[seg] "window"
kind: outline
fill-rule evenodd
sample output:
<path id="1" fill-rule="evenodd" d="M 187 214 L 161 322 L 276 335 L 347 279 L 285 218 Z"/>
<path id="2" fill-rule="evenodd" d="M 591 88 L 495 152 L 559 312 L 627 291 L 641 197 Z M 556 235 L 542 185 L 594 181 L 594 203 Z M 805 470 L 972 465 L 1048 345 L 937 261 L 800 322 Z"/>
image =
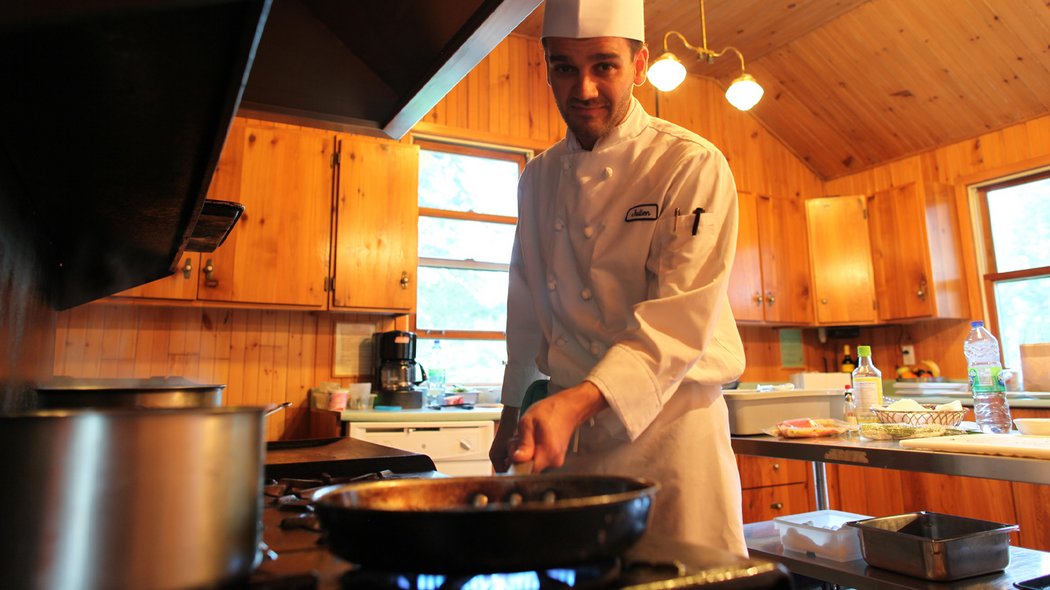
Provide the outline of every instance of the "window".
<path id="1" fill-rule="evenodd" d="M 414 330 L 417 334 L 417 357 L 424 368 L 440 367 L 446 370 L 446 383 L 468 385 L 497 385 L 501 383 L 506 357 L 505 339 L 506 305 L 510 258 L 517 214 L 517 182 L 526 161 L 527 153 L 417 139 L 420 150 L 419 183 L 419 262 L 417 288 L 417 313 L 414 319 Z"/>
<path id="2" fill-rule="evenodd" d="M 1020 344 L 1050 341 L 1050 169 L 1005 180 L 1000 180 L 978 187 L 976 192 L 977 210 L 981 211 L 977 229 L 984 294 L 992 330 L 999 335 L 1005 366 L 1020 371 Z"/>

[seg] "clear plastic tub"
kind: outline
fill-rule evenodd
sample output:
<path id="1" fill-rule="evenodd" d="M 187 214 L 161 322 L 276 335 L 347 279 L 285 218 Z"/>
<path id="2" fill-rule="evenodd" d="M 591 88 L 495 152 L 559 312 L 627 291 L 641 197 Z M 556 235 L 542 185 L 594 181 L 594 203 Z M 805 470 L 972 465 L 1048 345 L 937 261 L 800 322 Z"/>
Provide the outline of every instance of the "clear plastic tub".
<path id="1" fill-rule="evenodd" d="M 847 522 L 869 519 L 869 516 L 833 510 L 821 510 L 806 513 L 774 518 L 784 549 L 801 552 L 811 556 L 842 562 L 862 559 L 862 552 L 857 529 L 846 526 Z"/>

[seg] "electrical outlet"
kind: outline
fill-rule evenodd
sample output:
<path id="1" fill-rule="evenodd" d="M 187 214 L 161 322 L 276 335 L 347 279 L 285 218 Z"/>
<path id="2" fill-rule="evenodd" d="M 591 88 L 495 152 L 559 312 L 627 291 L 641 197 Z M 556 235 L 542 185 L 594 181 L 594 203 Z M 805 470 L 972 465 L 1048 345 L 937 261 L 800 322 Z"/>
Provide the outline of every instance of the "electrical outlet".
<path id="1" fill-rule="evenodd" d="M 902 364 L 908 366 L 915 364 L 915 351 L 913 345 L 901 345 L 901 352 L 903 359 Z"/>

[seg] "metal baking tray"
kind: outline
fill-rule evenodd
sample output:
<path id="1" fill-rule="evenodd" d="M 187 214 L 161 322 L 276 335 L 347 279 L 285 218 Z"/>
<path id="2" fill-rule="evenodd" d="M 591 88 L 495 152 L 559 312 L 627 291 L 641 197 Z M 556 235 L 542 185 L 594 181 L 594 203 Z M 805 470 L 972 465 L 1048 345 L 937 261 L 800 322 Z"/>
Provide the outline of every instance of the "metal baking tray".
<path id="1" fill-rule="evenodd" d="M 870 565 L 911 576 L 934 581 L 949 581 L 1004 570 L 1009 562 L 1009 533 L 1019 530 L 1019 526 L 932 512 L 921 511 L 912 513 L 876 518 L 847 523 L 859 530 L 863 558 Z"/>

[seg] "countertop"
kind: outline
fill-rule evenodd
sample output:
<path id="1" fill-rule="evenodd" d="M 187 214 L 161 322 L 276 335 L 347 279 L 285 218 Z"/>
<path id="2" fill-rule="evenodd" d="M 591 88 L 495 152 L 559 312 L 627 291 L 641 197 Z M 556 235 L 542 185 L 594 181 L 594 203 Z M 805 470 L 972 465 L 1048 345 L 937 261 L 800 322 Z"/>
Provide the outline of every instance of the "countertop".
<path id="1" fill-rule="evenodd" d="M 846 436 L 788 439 L 765 435 L 747 436 L 732 435 L 733 450 L 739 454 L 883 468 L 974 477 L 1050 485 L 1050 460 L 911 449 L 902 448 L 897 441 L 867 441 L 853 433 L 852 438 Z"/>
<path id="2" fill-rule="evenodd" d="M 496 421 L 500 419 L 503 406 L 498 404 L 491 405 L 476 405 L 471 409 L 466 409 L 455 407 L 445 407 L 439 410 L 427 408 L 417 409 L 403 409 L 399 411 L 350 410 L 343 410 L 340 414 L 340 420 L 346 422 L 437 422 L 460 421 Z"/>

